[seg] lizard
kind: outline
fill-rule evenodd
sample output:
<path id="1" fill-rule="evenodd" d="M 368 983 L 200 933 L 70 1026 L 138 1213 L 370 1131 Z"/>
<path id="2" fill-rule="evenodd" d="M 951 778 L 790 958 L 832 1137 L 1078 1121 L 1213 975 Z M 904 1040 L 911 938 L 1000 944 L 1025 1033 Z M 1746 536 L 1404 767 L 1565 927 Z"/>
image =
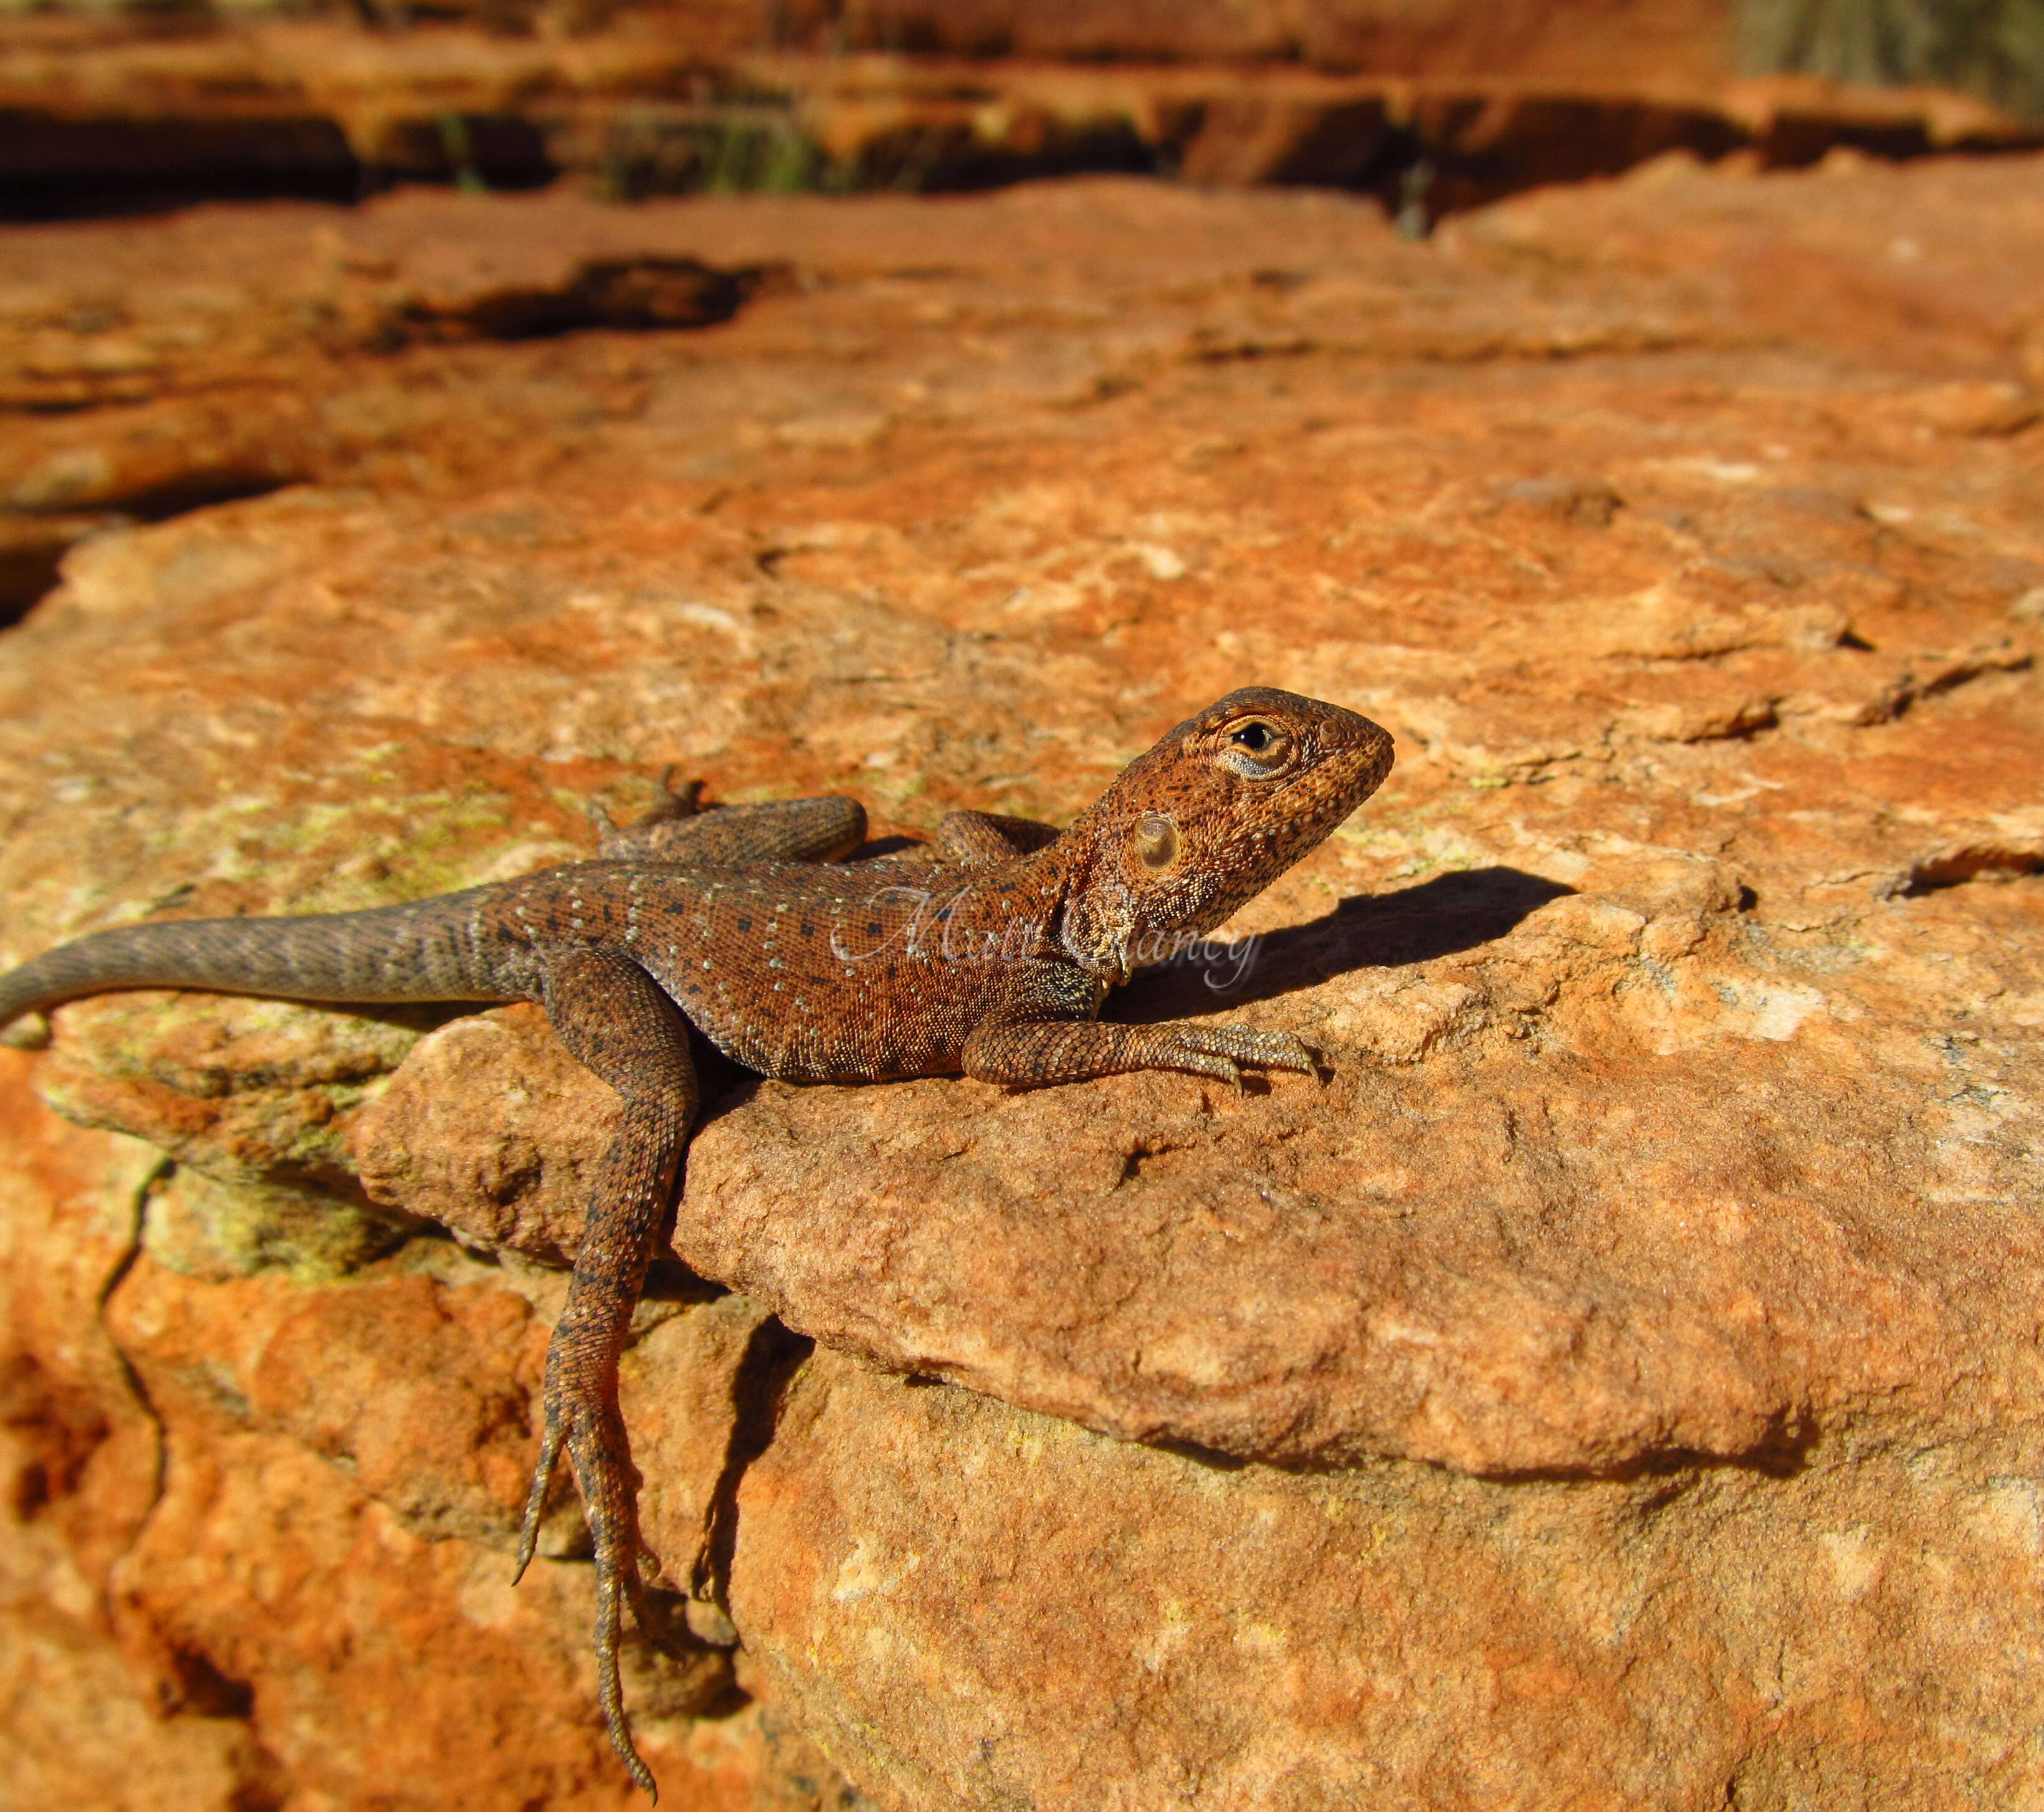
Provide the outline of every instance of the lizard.
<path id="1" fill-rule="evenodd" d="M 336 1003 L 533 1000 L 571 1054 L 620 1096 L 621 1119 L 594 1177 L 568 1293 L 545 1361 L 540 1446 L 523 1514 L 515 1576 L 529 1566 L 554 1471 L 566 1453 L 594 1545 L 598 1697 L 610 1742 L 640 1788 L 658 1798 L 624 1716 L 617 1660 L 624 1611 L 657 1641 L 644 1592 L 636 1471 L 617 1395 L 618 1366 L 699 1101 L 690 1028 L 742 1066 L 781 1079 L 846 1084 L 951 1073 L 1025 1088 L 1155 1068 L 1240 1085 L 1243 1068 L 1317 1073 L 1316 1056 L 1293 1035 L 1238 1027 L 1101 1023 L 1100 1006 L 1137 963 L 1214 928 L 1305 854 L 1381 785 L 1394 758 L 1390 735 L 1352 711 L 1266 687 L 1235 690 L 1166 733 L 1066 828 L 974 811 L 946 816 L 933 842 L 894 855 L 848 861 L 866 838 L 864 809 L 847 797 L 701 808 L 694 789 L 670 789 L 639 823 L 620 830 L 597 811 L 597 858 L 413 902 L 334 914 L 145 922 L 86 935 L 0 975 L 0 1024 L 106 989 L 167 986 Z"/>

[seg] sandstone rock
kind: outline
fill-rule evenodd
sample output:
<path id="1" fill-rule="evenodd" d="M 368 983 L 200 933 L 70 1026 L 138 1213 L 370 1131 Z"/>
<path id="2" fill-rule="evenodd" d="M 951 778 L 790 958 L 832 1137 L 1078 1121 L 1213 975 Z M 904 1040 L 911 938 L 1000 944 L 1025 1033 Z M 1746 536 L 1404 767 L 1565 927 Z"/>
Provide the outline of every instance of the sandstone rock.
<path id="1" fill-rule="evenodd" d="M 58 1626 L 40 1633 L 67 1650 L 106 1575 L 148 1512 L 159 1431 L 129 1387 L 123 1357 L 98 1318 L 100 1300 L 133 1253 L 141 1196 L 163 1163 L 159 1153 L 131 1138 L 73 1128 L 40 1108 L 25 1086 L 28 1059 L 5 1053 L 6 1138 L 0 1144 L 5 1196 L 4 1351 L 6 1501 L 22 1537 L 6 1545 L 7 1605 L 33 1631 L 51 1610 Z"/>
<path id="2" fill-rule="evenodd" d="M 1089 1806 L 1558 1804 L 1683 1807 L 1829 1803 L 1864 1791 L 1892 1805 L 2023 1802 L 2036 1791 L 2023 1744 L 2038 1548 L 2035 1434 L 1963 1457 L 1940 1446 L 1815 1453 L 1784 1476 L 1732 1466 L 1612 1480 L 1479 1480 L 1410 1463 L 1297 1474 L 1119 1444 L 967 1394 L 874 1376 L 820 1353 L 784 1403 L 774 1441 L 744 1482 L 732 1603 L 747 1640 L 809 1723 L 882 1805 Z"/>
<path id="3" fill-rule="evenodd" d="M 1193 1791 L 1242 1805 L 2023 1803 L 2037 1576 L 2040 948 L 2038 428 L 2018 421 L 2039 274 L 2034 159 L 1745 174 L 1675 159 L 1627 182 L 1522 198 L 1411 244 L 1357 198 L 1083 181 L 965 199 L 711 200 L 618 213 L 579 198 L 398 195 L 345 216 L 293 205 L 25 235 L 23 303 L 0 340 L 7 444 L 56 509 L 121 511 L 122 471 L 175 483 L 177 411 L 283 393 L 267 455 L 307 482 L 94 535 L 0 646 L 1 954 L 146 915 L 328 909 L 448 889 L 586 851 L 586 801 L 629 816 L 669 762 L 726 800 L 851 790 L 891 838 L 967 804 L 1066 818 L 1187 705 L 1257 678 L 1366 709 L 1399 739 L 1390 786 L 1195 962 L 1142 976 L 1113 1010 L 1293 1028 L 1326 1052 L 1330 1073 L 1239 1095 L 1161 1075 L 1016 1096 L 955 1081 L 840 1090 L 718 1076 L 622 1382 L 677 1659 L 632 1657 L 642 1737 L 670 1795 L 713 1806 L 1155 1805 Z M 507 1584 L 540 1358 L 609 1105 L 525 1008 L 459 1017 L 136 993 L 57 1009 L 48 1052 L 8 1053 L 6 1144 L 10 1694 L 34 1694 L 36 1791 L 87 1802 L 129 1768 L 209 1803 L 624 1802 L 593 1709 L 586 1566 L 565 1498 L 524 1585 Z M 501 340 L 356 332 L 421 295 L 467 318 L 620 262 L 635 270 L 779 271 L 717 325 Z M 137 1695 L 71 1738 L 119 1666 Z"/>
<path id="4" fill-rule="evenodd" d="M 556 1267 L 573 1263 L 594 1169 L 617 1122 L 617 1094 L 571 1058 L 548 1028 L 543 1012 L 522 1005 L 462 1019 L 427 1037 L 355 1127 L 362 1185 L 372 1200 L 441 1223 L 464 1244 L 486 1253 L 507 1249 Z"/>
<path id="5" fill-rule="evenodd" d="M 572 1559 L 578 1520 L 550 1532 L 550 1553 L 513 1591 L 509 1551 L 530 1457 L 529 1411 L 553 1301 L 538 1315 L 494 1270 L 427 1240 L 352 1280 L 310 1283 L 279 1269 L 221 1281 L 172 1273 L 146 1254 L 160 1157 L 135 1139 L 71 1128 L 38 1108 L 22 1084 L 29 1059 L 4 1053 L 5 1333 L 6 1562 L 0 1568 L 0 1668 L 10 1749 L 0 1803 L 232 1808 L 295 1794 L 336 1804 L 436 1802 L 444 1780 L 481 1793 L 541 1793 L 551 1804 L 623 1806 L 632 1798 L 591 1716 L 585 1568 Z M 750 1701 L 735 1700 L 723 1653 L 681 1636 L 687 1659 L 628 1655 L 642 1744 L 683 1804 L 784 1811 L 854 1803 L 813 1745 L 789 1726 L 755 1672 Z M 681 1559 L 713 1518 L 736 1414 L 729 1380 L 744 1367 L 759 1311 L 730 1296 L 695 1310 L 651 1303 L 624 1380 L 635 1419 L 693 1457 L 649 1485 L 647 1530 Z"/>
<path id="6" fill-rule="evenodd" d="M 2018 432 L 2034 423 L 2041 414 L 2038 400 L 2019 385 L 2004 383 L 1960 384 L 1934 386 L 1907 400 L 1911 413 L 1925 426 L 1938 432 L 1963 436 L 2002 435 Z"/>
<path id="7" fill-rule="evenodd" d="M 110 1125 L 144 1136 L 182 1161 L 229 1180 L 280 1180 L 345 1189 L 351 1178 L 344 1129 L 374 1081 L 393 1066 L 417 1035 L 409 1027 L 252 999 L 194 1015 L 188 1002 L 172 995 L 136 992 L 81 1004 L 65 1017 L 83 1036 L 40 1068 L 38 1082 L 49 1100 L 79 1124 Z M 257 1078 L 257 1087 L 235 1086 L 238 1080 Z"/>

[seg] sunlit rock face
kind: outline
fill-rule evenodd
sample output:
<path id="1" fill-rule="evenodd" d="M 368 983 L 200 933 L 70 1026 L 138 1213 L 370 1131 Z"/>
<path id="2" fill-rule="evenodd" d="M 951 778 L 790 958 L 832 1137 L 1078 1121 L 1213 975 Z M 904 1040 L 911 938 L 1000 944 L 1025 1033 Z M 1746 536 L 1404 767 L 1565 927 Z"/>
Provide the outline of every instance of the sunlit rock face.
<path id="1" fill-rule="evenodd" d="M 1020 1094 L 958 1081 L 800 1088 L 718 1070 L 623 1388 L 680 1654 L 638 1653 L 628 1687 L 644 1752 L 677 1803 L 750 1806 L 1907 1804 L 2019 1802 L 2039 1649 L 2044 899 L 2040 163 L 1856 164 L 1764 178 L 1669 160 L 1617 184 L 1533 194 L 1405 242 L 1367 201 L 1087 179 L 970 199 L 724 199 L 611 211 L 573 198 L 401 194 L 348 213 L 290 204 L 22 232 L 0 312 L 1 436 L 20 520 L 70 523 L 62 581 L 0 637 L 0 958 L 140 916 L 330 910 L 449 889 L 589 852 L 585 800 L 628 816 L 668 763 L 724 800 L 853 792 L 882 836 L 924 834 L 959 805 L 1067 820 L 1163 729 L 1239 684 L 1275 685 L 1364 711 L 1397 739 L 1397 767 L 1367 807 L 1188 963 L 1139 974 L 1110 1014 L 1225 1019 L 1304 1036 L 1327 1069 L 1239 1093 L 1161 1073 Z M 60 1008 L 47 1051 L 5 1056 L 9 1691 L 40 1803 L 621 1806 L 631 1795 L 596 1716 L 580 1531 L 565 1501 L 525 1581 L 509 1578 L 544 1346 L 612 1105 L 528 1008 L 385 1013 L 136 993 Z M 504 340 L 488 324 L 628 271 L 728 290 L 724 312 Z"/>

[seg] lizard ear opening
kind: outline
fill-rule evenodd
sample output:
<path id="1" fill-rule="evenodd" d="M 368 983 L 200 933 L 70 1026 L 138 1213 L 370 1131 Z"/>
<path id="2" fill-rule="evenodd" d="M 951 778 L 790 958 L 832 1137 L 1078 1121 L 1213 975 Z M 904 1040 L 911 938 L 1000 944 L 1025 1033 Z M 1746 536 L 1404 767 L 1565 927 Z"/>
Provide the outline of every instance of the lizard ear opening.
<path id="1" fill-rule="evenodd" d="M 1144 867 L 1157 872 L 1170 866 L 1178 856 L 1180 845 L 1177 827 L 1169 817 L 1159 812 L 1147 812 L 1137 820 L 1132 840 Z"/>

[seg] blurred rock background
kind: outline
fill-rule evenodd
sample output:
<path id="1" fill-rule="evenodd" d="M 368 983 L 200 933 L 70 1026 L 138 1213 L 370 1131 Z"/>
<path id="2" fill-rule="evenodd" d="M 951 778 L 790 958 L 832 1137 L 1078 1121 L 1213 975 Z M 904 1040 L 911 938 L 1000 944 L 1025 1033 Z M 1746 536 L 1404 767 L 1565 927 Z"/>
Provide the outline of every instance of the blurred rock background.
<path id="1" fill-rule="evenodd" d="M 1001 1 L 673 0 L 638 6 L 597 0 L 359 0 L 359 5 L 11 6 L 0 14 L 0 205 L 18 218 L 239 194 L 350 198 L 399 181 L 435 180 L 494 188 L 536 186 L 565 175 L 613 198 L 705 190 L 958 190 L 1076 171 L 1146 171 L 1207 183 L 1311 182 L 1375 194 L 1414 225 L 1538 182 L 1613 173 L 1677 146 L 1708 158 L 1749 150 L 1769 167 L 1809 164 L 1838 144 L 1888 156 L 2030 142 L 2043 122 L 2037 0 L 1946 4 L 1700 0 L 1324 0 L 1009 3 Z"/>

